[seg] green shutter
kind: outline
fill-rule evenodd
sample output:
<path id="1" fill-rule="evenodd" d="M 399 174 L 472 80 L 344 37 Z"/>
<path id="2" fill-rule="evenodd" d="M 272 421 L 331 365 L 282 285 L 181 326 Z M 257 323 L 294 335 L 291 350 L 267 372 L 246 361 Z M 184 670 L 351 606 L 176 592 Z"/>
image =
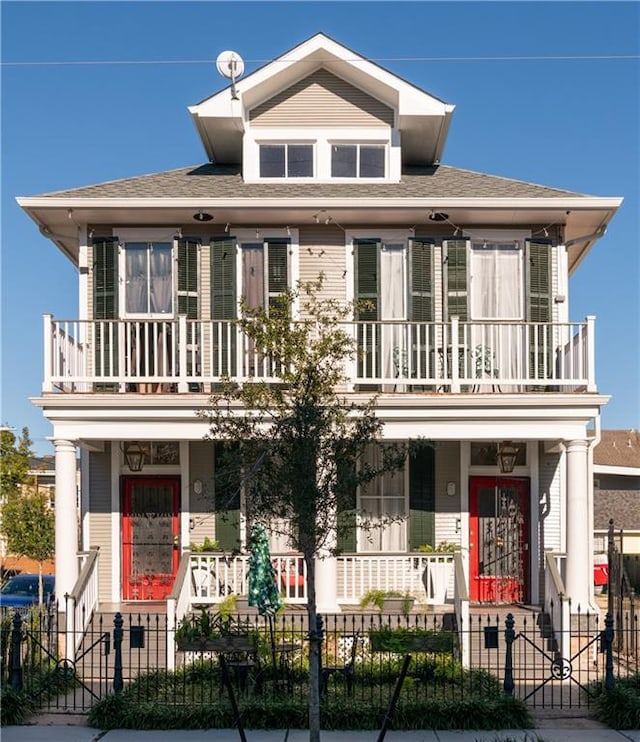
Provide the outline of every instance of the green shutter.
<path id="1" fill-rule="evenodd" d="M 432 240 L 415 239 L 410 242 L 410 283 L 411 319 L 420 322 L 430 322 L 434 320 L 433 271 L 433 248 L 434 244 Z"/>
<path id="2" fill-rule="evenodd" d="M 235 319 L 236 315 L 236 285 L 235 272 L 236 242 L 235 238 L 213 239 L 210 243 L 211 257 L 211 316 L 213 320 Z"/>
<path id="3" fill-rule="evenodd" d="M 357 303 L 357 319 L 365 321 L 374 321 L 378 319 L 379 296 L 378 265 L 378 252 L 381 244 L 379 240 L 354 240 L 354 247 L 356 259 L 355 274 L 355 299 Z"/>
<path id="4" fill-rule="evenodd" d="M 280 241 L 268 241 L 268 291 L 269 295 L 277 295 L 286 291 L 288 287 L 288 253 L 289 243 Z"/>
<path id="5" fill-rule="evenodd" d="M 178 241 L 178 285 L 177 289 L 178 299 L 178 314 L 185 315 L 190 319 L 197 319 L 199 315 L 199 284 L 198 255 L 200 244 L 200 239 L 183 238 Z"/>
<path id="6" fill-rule="evenodd" d="M 443 245 L 445 253 L 446 267 L 447 316 L 449 320 L 455 315 L 462 321 L 468 321 L 468 239 L 451 239 L 443 241 Z"/>
<path id="7" fill-rule="evenodd" d="M 118 237 L 105 237 L 94 239 L 93 244 L 93 294 L 94 304 L 93 311 L 94 319 L 116 319 L 118 312 Z"/>
<path id="8" fill-rule="evenodd" d="M 239 551 L 241 547 L 240 538 L 240 494 L 241 484 L 240 477 L 234 474 L 234 463 L 236 458 L 229 446 L 222 443 L 215 443 L 214 452 L 214 482 L 215 537 L 223 551 Z"/>
<path id="9" fill-rule="evenodd" d="M 529 352 L 530 376 L 538 378 L 547 378 L 551 376 L 553 357 L 553 329 L 550 323 L 552 318 L 551 279 L 551 254 L 552 244 L 550 240 L 526 240 L 527 253 L 527 320 L 533 323 L 544 323 L 531 326 L 529 330 L 530 354 Z"/>
<path id="10" fill-rule="evenodd" d="M 336 445 L 335 457 L 336 461 L 336 489 L 338 505 L 337 522 L 337 548 L 339 553 L 354 553 L 357 549 L 357 478 L 355 462 L 348 452 Z"/>
<path id="11" fill-rule="evenodd" d="M 409 489 L 410 511 L 409 536 L 409 546 L 412 551 L 424 544 L 435 545 L 435 454 L 432 446 L 417 446 L 409 459 Z"/>
<path id="12" fill-rule="evenodd" d="M 118 318 L 118 254 L 119 246 L 118 237 L 99 237 L 93 240 L 93 320 L 114 320 Z M 118 334 L 115 322 L 99 323 L 95 326 L 94 347 L 94 371 L 97 376 L 118 376 Z M 114 391 L 118 389 L 112 384 L 100 382 L 94 385 L 95 391 Z"/>

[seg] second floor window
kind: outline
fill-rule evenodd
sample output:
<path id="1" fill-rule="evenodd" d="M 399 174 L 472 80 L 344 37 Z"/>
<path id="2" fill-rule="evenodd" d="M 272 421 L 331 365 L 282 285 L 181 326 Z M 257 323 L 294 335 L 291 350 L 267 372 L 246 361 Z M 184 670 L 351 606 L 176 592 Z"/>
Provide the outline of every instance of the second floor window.
<path id="1" fill-rule="evenodd" d="M 125 311 L 127 315 L 173 315 L 173 275 L 172 242 L 126 242 L 124 246 L 124 295 Z"/>
<path id="2" fill-rule="evenodd" d="M 385 145 L 343 144 L 334 144 L 331 148 L 331 178 L 385 178 Z"/>
<path id="3" fill-rule="evenodd" d="M 313 177 L 314 173 L 313 160 L 313 144 L 261 144 L 260 149 L 260 178 L 304 178 Z"/>

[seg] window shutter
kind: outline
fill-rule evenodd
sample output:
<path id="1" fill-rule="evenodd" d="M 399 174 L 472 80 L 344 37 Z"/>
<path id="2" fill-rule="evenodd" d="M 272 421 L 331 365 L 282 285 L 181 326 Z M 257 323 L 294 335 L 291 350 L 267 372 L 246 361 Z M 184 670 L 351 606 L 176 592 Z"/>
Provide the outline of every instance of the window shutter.
<path id="1" fill-rule="evenodd" d="M 379 240 L 355 240 L 354 245 L 356 259 L 355 274 L 355 299 L 358 304 L 357 311 L 357 319 L 365 321 L 374 321 L 378 319 L 379 298 L 378 265 L 378 251 L 381 244 Z M 365 308 L 361 305 L 366 302 Z"/>
<path id="2" fill-rule="evenodd" d="M 409 499 L 410 511 L 409 534 L 409 549 L 414 549 L 424 544 L 435 545 L 435 454 L 432 446 L 417 446 L 409 459 Z"/>
<path id="3" fill-rule="evenodd" d="M 527 319 L 533 323 L 545 323 L 538 325 L 532 324 L 529 329 L 529 353 L 530 375 L 537 378 L 547 378 L 551 376 L 553 360 L 553 329 L 550 323 L 552 318 L 551 291 L 551 240 L 527 240 Z"/>
<path id="4" fill-rule="evenodd" d="M 430 322 L 434 320 L 433 275 L 433 240 L 413 239 L 410 245 L 410 283 L 411 319 L 415 321 Z"/>
<path id="5" fill-rule="evenodd" d="M 336 489 L 338 499 L 337 528 L 337 548 L 339 553 L 352 553 L 357 551 L 357 484 L 356 463 L 346 450 L 341 450 L 336 444 L 336 474 L 337 478 Z"/>
<path id="6" fill-rule="evenodd" d="M 94 320 L 114 320 L 118 318 L 118 259 L 119 239 L 111 236 L 93 239 L 93 312 Z M 118 336 L 116 322 L 98 322 L 94 331 L 94 371 L 97 376 L 114 377 L 118 375 Z M 95 391 L 115 391 L 117 387 L 111 382 L 100 382 L 93 385 Z"/>
<path id="7" fill-rule="evenodd" d="M 198 258 L 200 243 L 199 239 L 186 238 L 178 240 L 178 285 L 177 289 L 178 299 L 178 313 L 190 319 L 197 319 L 199 315 L 199 268 Z"/>
<path id="8" fill-rule="evenodd" d="M 232 319 L 236 318 L 236 291 L 235 268 L 236 242 L 235 238 L 213 239 L 210 243 L 211 253 L 211 317 L 215 320 Z"/>
<path id="9" fill-rule="evenodd" d="M 551 241 L 545 240 L 527 240 L 528 267 L 528 288 L 527 295 L 528 319 L 533 322 L 551 322 Z"/>
<path id="10" fill-rule="evenodd" d="M 113 319 L 117 317 L 118 311 L 118 237 L 101 237 L 93 240 L 93 307 L 94 319 Z"/>
<path id="11" fill-rule="evenodd" d="M 462 321 L 468 321 L 468 253 L 469 241 L 465 239 L 450 239 L 443 242 L 445 249 L 445 255 L 447 270 L 446 286 L 447 290 L 447 318 L 457 316 Z"/>
<path id="12" fill-rule="evenodd" d="M 282 293 L 288 289 L 288 251 L 289 243 L 278 241 L 268 241 L 268 291 L 269 295 L 277 295 Z"/>
<path id="13" fill-rule="evenodd" d="M 240 492 L 241 486 L 240 477 L 233 472 L 233 462 L 236 457 L 232 444 L 215 443 L 214 452 L 214 470 L 215 474 L 214 483 L 215 537 L 223 551 L 237 551 L 241 548 L 240 535 Z"/>

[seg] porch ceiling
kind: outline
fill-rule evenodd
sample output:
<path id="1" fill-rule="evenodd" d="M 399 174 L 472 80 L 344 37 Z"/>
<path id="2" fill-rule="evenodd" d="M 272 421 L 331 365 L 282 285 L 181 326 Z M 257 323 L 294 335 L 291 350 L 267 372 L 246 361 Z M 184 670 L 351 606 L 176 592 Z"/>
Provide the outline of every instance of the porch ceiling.
<path id="1" fill-rule="evenodd" d="M 339 198 L 260 199 L 250 198 L 227 199 L 142 198 L 132 199 L 34 197 L 20 200 L 21 205 L 41 229 L 42 235 L 52 240 L 77 265 L 80 241 L 86 239 L 84 232 L 89 225 L 145 226 L 198 231 L 192 215 L 201 209 L 213 213 L 216 225 L 232 224 L 235 228 L 247 227 L 254 228 L 314 225 L 314 215 L 323 210 L 333 223 L 345 228 L 367 225 L 397 226 L 434 229 L 428 218 L 430 211 L 446 211 L 451 223 L 466 226 L 520 227 L 527 224 L 565 224 L 565 241 L 593 233 L 607 225 L 620 203 L 620 199 L 580 198 L 495 198 L 491 199 L 451 198 Z M 574 268 L 595 240 L 591 239 L 569 248 L 570 270 Z"/>

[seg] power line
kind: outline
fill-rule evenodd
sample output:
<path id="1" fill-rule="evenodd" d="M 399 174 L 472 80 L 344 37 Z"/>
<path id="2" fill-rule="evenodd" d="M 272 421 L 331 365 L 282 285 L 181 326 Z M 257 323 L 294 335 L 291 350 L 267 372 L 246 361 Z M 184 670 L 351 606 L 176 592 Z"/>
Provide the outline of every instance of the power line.
<path id="1" fill-rule="evenodd" d="M 635 54 L 625 55 L 606 54 L 608 55 L 556 55 L 490 56 L 440 57 L 393 57 L 364 60 L 376 63 L 403 62 L 451 62 L 480 61 L 503 62 L 526 61 L 595 61 L 608 60 L 615 61 L 636 60 L 640 59 L 640 55 Z M 36 66 L 96 66 L 179 65 L 200 64 L 215 65 L 215 59 L 188 59 L 186 60 L 87 60 L 47 61 L 1 61 L 0 65 L 5 67 Z M 261 65 L 273 62 L 287 62 L 287 59 L 246 59 L 246 63 L 253 63 Z M 363 59 L 344 59 L 343 62 L 361 62 Z M 330 60 L 335 63 L 336 59 Z"/>

